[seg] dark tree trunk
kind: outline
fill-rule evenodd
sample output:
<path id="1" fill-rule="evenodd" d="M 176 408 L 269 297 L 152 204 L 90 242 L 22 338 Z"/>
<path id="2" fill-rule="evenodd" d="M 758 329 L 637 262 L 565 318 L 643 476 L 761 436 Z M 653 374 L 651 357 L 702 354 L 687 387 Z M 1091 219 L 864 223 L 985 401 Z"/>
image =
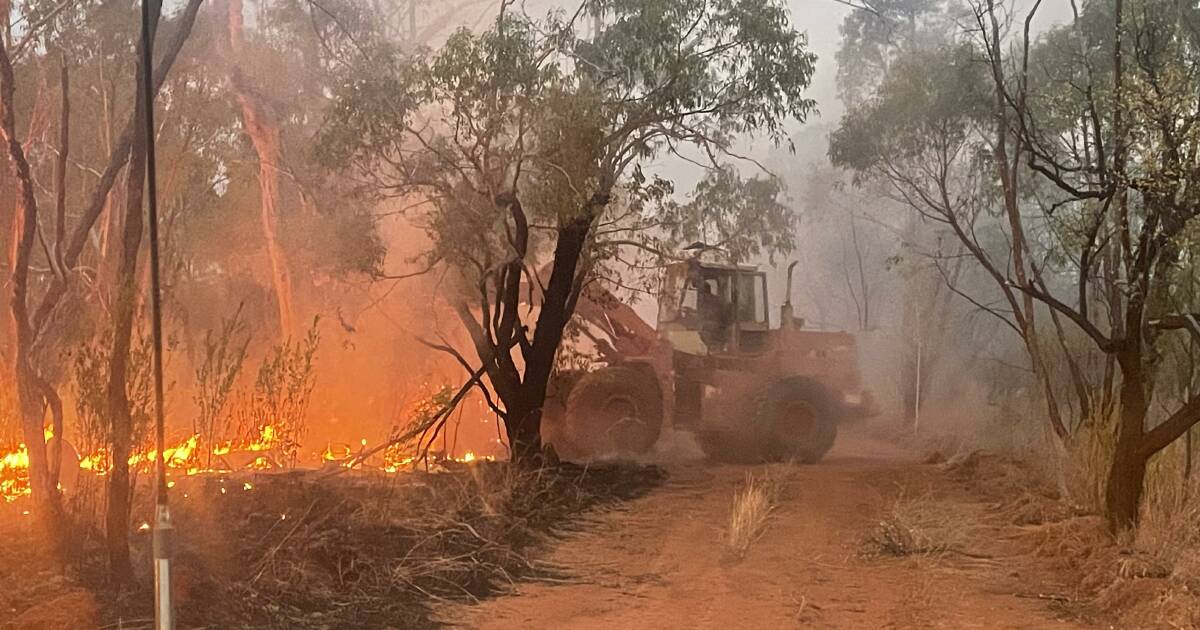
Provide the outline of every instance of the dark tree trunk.
<path id="1" fill-rule="evenodd" d="M 1117 358 L 1122 374 L 1120 389 L 1120 405 L 1114 450 L 1105 493 L 1105 510 L 1110 530 L 1114 532 L 1136 527 L 1149 454 L 1143 450 L 1144 424 L 1148 409 L 1144 374 L 1139 339 L 1129 339 L 1127 347 L 1121 350 Z"/>
<path id="2" fill-rule="evenodd" d="M 578 268 L 593 223 L 608 201 L 607 193 L 597 193 L 575 216 L 563 220 L 556 230 L 557 236 L 549 280 L 545 286 L 532 340 L 517 316 L 520 305 L 520 280 L 526 249 L 528 228 L 519 201 L 512 194 L 497 197 L 497 205 L 508 205 L 513 217 L 515 262 L 509 264 L 494 293 L 483 292 L 484 317 L 482 322 L 464 305 L 459 306 L 459 316 L 470 333 L 483 366 L 504 408 L 503 415 L 512 461 L 520 465 L 541 465 L 544 461 L 540 430 L 543 408 L 550 379 L 565 329 L 573 314 L 583 284 Z M 510 356 L 514 344 L 520 347 L 524 364 L 522 369 L 517 367 Z M 487 312 L 495 312 L 495 322 L 488 323 Z M 494 299 L 495 309 L 489 309 Z"/>
<path id="3" fill-rule="evenodd" d="M 106 392 L 107 411 L 111 425 L 112 445 L 112 469 L 109 480 L 108 514 L 106 520 L 110 575 L 113 581 L 119 584 L 126 583 L 133 578 L 128 546 L 128 537 L 131 488 L 128 461 L 132 448 L 132 417 L 127 392 L 128 367 L 137 290 L 137 261 L 142 235 L 143 221 L 141 211 L 143 195 L 141 190 L 145 171 L 145 152 L 144 139 L 140 138 L 135 143 L 130 165 L 123 247 L 117 278 L 118 288 L 113 317 L 113 339 L 110 356 L 109 377 Z"/>
<path id="4" fill-rule="evenodd" d="M 512 461 L 519 465 L 540 464 L 542 445 L 540 433 L 540 424 L 545 393 L 539 398 L 523 389 L 511 403 L 506 402 L 506 416 L 505 429 L 510 448 Z"/>
<path id="5" fill-rule="evenodd" d="M 1110 531 L 1117 532 L 1133 528 L 1138 522 L 1140 505 L 1147 465 L 1147 460 L 1135 448 L 1131 449 L 1128 443 L 1123 443 L 1119 437 L 1109 472 L 1109 478 L 1105 495 L 1105 506 L 1107 522 Z M 1123 412 L 1122 422 L 1126 421 Z"/>
<path id="6" fill-rule="evenodd" d="M 129 517 L 131 489 L 128 461 L 131 449 L 131 430 L 128 411 L 122 417 L 112 416 L 112 468 L 110 472 L 106 520 L 106 538 L 110 577 L 114 584 L 128 584 L 133 576 L 128 544 Z M 121 405 L 115 402 L 111 390 L 108 395 L 109 414 L 121 413 L 115 409 Z"/>
<path id="7" fill-rule="evenodd" d="M 542 449 L 540 437 L 540 422 L 549 381 L 566 326 L 572 316 L 581 286 L 577 272 L 579 261 L 595 216 L 606 200 L 591 202 L 578 216 L 559 228 L 552 269 L 537 322 L 531 349 L 527 352 L 524 378 L 512 401 L 504 400 L 507 411 L 507 428 L 513 460 L 517 462 L 540 462 Z"/>
<path id="8" fill-rule="evenodd" d="M 128 542 L 131 487 L 128 461 L 133 445 L 132 415 L 127 392 L 128 366 L 138 286 L 138 256 L 141 245 L 144 222 L 142 211 L 146 169 L 147 139 L 145 129 L 145 91 L 142 77 L 147 68 L 139 64 L 137 71 L 138 85 L 136 92 L 135 121 L 138 121 L 130 154 L 122 246 L 116 278 L 117 296 L 113 311 L 113 332 L 106 397 L 108 418 L 111 425 L 112 447 L 112 467 L 109 479 L 108 508 L 106 518 L 106 537 L 111 581 L 118 585 L 129 584 L 133 578 Z M 149 30 L 152 38 L 156 30 L 157 20 L 157 14 Z"/>
<path id="9" fill-rule="evenodd" d="M 57 487 L 58 479 L 54 474 L 44 436 L 43 422 L 46 408 L 36 377 L 23 349 L 18 348 L 17 373 L 17 392 L 22 430 L 28 448 L 30 489 L 34 505 L 34 513 L 49 546 L 50 556 L 62 564 L 66 561 L 69 536 L 67 521 L 62 508 L 61 495 Z"/>

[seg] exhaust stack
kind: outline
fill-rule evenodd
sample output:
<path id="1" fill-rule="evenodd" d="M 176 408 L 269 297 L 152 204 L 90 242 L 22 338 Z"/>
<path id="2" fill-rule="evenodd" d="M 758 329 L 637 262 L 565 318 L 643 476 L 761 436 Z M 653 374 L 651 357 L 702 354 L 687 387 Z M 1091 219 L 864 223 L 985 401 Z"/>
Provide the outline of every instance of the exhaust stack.
<path id="1" fill-rule="evenodd" d="M 787 278 L 785 300 L 781 307 L 780 324 L 781 328 L 790 328 L 803 326 L 803 322 L 797 322 L 794 316 L 792 304 L 792 295 L 793 275 L 794 269 L 799 261 L 793 261 L 788 265 L 787 272 Z"/>

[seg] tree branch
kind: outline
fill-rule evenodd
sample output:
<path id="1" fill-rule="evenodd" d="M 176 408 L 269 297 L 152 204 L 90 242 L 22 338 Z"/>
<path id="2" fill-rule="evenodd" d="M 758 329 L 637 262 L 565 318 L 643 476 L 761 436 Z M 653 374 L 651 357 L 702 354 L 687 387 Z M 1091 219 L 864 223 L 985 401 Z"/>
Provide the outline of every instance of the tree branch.
<path id="1" fill-rule="evenodd" d="M 1170 416 L 1167 420 L 1145 433 L 1139 446 L 1140 452 L 1147 457 L 1163 449 L 1200 421 L 1200 395 L 1193 397 L 1182 407 Z"/>

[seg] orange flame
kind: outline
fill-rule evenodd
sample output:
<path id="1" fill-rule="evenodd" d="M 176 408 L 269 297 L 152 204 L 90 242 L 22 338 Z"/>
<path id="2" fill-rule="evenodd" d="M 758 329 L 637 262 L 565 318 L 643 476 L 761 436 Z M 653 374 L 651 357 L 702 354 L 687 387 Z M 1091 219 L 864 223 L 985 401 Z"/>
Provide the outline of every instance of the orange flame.
<path id="1" fill-rule="evenodd" d="M 0 494 L 6 503 L 10 503 L 23 496 L 30 494 L 31 490 L 29 485 L 28 474 L 29 461 L 27 447 L 22 443 L 16 449 L 0 454 Z"/>
<path id="2" fill-rule="evenodd" d="M 210 468 L 208 454 L 221 459 L 235 452 L 255 454 L 244 469 L 260 471 L 277 468 L 279 463 L 269 452 L 279 447 L 280 433 L 276 426 L 268 424 L 259 428 L 256 437 L 240 441 L 225 441 L 206 447 L 198 434 L 188 437 L 164 450 L 164 461 L 169 473 L 190 475 L 228 472 L 228 465 L 223 462 Z M 28 449 L 24 443 L 7 450 L 0 448 L 0 497 L 8 504 L 30 494 Z M 410 448 L 397 444 L 385 448 L 378 463 L 355 462 L 356 466 L 369 466 L 387 473 L 396 473 L 410 469 L 417 459 Z M 101 476 L 106 475 L 111 468 L 111 454 L 102 448 L 80 458 L 79 469 Z M 321 454 L 322 461 L 345 466 L 354 460 L 354 450 L 349 443 L 329 443 Z M 128 459 L 129 466 L 140 471 L 150 471 L 158 461 L 158 450 L 152 447 L 146 447 L 131 454 Z M 466 463 L 493 460 L 491 456 L 478 456 L 471 450 L 462 455 L 445 459 Z M 53 429 L 47 426 L 44 437 L 49 441 L 53 436 Z M 362 438 L 361 445 L 366 448 L 367 440 Z M 245 490 L 253 487 L 247 484 Z"/>
<path id="3" fill-rule="evenodd" d="M 351 449 L 348 444 L 336 443 L 329 443 L 326 448 L 321 457 L 324 462 L 335 462 L 348 460 L 352 455 Z"/>

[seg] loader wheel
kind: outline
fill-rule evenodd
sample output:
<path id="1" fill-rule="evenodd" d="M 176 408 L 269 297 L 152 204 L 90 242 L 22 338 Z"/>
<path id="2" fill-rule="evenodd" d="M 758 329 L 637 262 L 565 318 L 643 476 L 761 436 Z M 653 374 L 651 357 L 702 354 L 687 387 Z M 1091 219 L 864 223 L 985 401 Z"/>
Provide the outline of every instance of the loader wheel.
<path id="1" fill-rule="evenodd" d="M 755 417 L 751 425 L 760 438 L 762 458 L 768 461 L 785 461 L 791 459 L 810 464 L 818 462 L 834 444 L 837 432 L 837 410 L 826 389 L 817 383 L 805 378 L 789 378 L 772 384 L 755 399 Z"/>
<path id="2" fill-rule="evenodd" d="M 654 375 L 645 370 L 622 366 L 612 366 L 584 375 L 573 388 L 566 403 L 565 439 L 580 456 L 628 455 L 642 453 L 651 449 L 661 433 L 663 414 L 662 394 Z"/>

